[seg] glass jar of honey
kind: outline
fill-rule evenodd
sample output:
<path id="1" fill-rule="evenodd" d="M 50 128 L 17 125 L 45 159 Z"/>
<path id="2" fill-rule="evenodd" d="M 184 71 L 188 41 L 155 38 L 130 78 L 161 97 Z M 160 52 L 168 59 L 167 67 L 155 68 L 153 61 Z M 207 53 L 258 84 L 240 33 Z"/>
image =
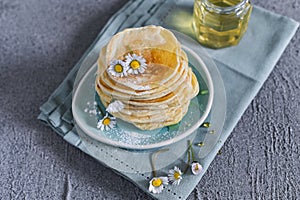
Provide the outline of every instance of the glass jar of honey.
<path id="1" fill-rule="evenodd" d="M 193 26 L 196 37 L 200 43 L 206 46 L 213 48 L 221 48 L 230 46 L 237 45 L 247 29 L 248 23 L 252 9 L 252 6 L 249 0 L 195 0 L 194 5 L 193 22 Z"/>

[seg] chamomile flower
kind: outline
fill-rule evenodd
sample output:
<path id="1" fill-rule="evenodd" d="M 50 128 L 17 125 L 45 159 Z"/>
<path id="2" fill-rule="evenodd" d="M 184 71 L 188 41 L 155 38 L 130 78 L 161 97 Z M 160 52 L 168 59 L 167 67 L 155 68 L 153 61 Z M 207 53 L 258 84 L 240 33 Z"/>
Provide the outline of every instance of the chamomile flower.
<path id="1" fill-rule="evenodd" d="M 194 161 L 191 166 L 191 170 L 194 175 L 197 175 L 203 171 L 203 169 L 201 165 L 202 164 L 197 163 L 199 162 Z"/>
<path id="2" fill-rule="evenodd" d="M 101 130 L 101 131 L 105 130 L 107 131 L 115 127 L 116 125 L 116 118 L 111 116 L 107 116 L 109 115 L 107 113 L 102 119 L 98 121 L 97 126 L 97 128 Z"/>
<path id="3" fill-rule="evenodd" d="M 149 191 L 155 194 L 161 193 L 163 191 L 164 187 L 164 185 L 168 185 L 168 178 L 166 177 L 154 177 L 154 179 L 153 177 L 149 183 L 150 184 L 149 187 Z"/>
<path id="4" fill-rule="evenodd" d="M 128 72 L 128 73 L 133 74 L 135 74 L 144 73 L 144 72 L 147 67 L 146 60 L 141 56 L 134 54 L 127 54 L 125 62 L 128 67 L 129 67 Z"/>
<path id="5" fill-rule="evenodd" d="M 108 67 L 107 71 L 114 76 L 119 77 L 127 76 L 128 65 L 126 65 L 126 63 L 124 61 L 120 60 L 112 60 L 110 63 L 109 67 Z"/>
<path id="6" fill-rule="evenodd" d="M 181 177 L 182 173 L 181 170 L 176 166 L 175 165 L 174 169 L 169 170 L 169 174 L 168 175 L 170 182 L 172 182 L 173 185 L 179 185 L 179 184 L 182 179 L 182 175 Z"/>

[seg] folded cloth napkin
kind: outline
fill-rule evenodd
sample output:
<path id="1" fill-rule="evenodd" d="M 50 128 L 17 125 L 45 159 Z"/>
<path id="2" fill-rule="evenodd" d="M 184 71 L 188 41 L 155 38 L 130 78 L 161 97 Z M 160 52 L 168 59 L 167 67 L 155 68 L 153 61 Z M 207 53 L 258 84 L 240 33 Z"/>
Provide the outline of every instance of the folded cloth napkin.
<path id="1" fill-rule="evenodd" d="M 243 38 L 237 46 L 216 50 L 206 49 L 208 53 L 214 60 L 219 70 L 224 83 L 227 99 L 225 124 L 218 143 L 214 147 L 201 161 L 205 172 L 208 167 L 223 144 L 228 137 L 241 116 L 267 78 L 289 42 L 295 33 L 298 27 L 298 23 L 288 18 L 271 13 L 261 8 L 254 6 L 247 31 Z M 104 160 L 109 158 L 109 156 L 102 159 L 86 149 L 81 139 L 74 128 L 73 119 L 71 111 L 72 93 L 75 78 L 81 64 L 92 64 L 98 55 L 97 46 L 101 41 L 128 27 L 136 27 L 153 24 L 158 25 L 177 30 L 192 36 L 191 23 L 193 0 L 181 0 L 177 1 L 167 0 L 157 0 L 149 1 L 137 0 L 135 1 L 130 1 L 111 18 L 99 34 L 93 43 L 61 84 L 52 94 L 47 101 L 40 108 L 41 112 L 38 118 L 48 125 L 68 142 L 105 164 Z M 170 188 L 160 194 L 155 195 L 148 192 L 149 174 L 144 174 L 115 171 L 134 183 L 143 190 L 158 199 L 185 199 L 199 182 L 203 174 L 199 176 L 186 176 L 179 186 Z M 167 172 L 168 168 L 160 170 Z"/>

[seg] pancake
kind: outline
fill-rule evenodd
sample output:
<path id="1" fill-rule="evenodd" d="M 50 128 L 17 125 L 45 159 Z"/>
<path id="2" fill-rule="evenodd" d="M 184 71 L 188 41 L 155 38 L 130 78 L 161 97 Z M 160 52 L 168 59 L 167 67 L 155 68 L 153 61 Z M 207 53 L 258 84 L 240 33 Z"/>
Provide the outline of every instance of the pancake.
<path id="1" fill-rule="evenodd" d="M 105 47 L 103 47 L 99 55 L 97 76 L 95 82 L 95 88 L 105 108 L 112 102 L 117 100 L 123 103 L 124 107 L 120 110 L 111 114 L 116 117 L 133 124 L 137 127 L 143 130 L 150 130 L 178 123 L 187 112 L 189 106 L 190 100 L 198 94 L 199 90 L 198 80 L 188 65 L 188 59 L 186 53 L 182 50 L 180 45 L 173 33 L 159 26 L 147 26 L 147 27 L 127 29 L 115 35 Z M 146 66 L 143 70 L 130 73 L 123 70 L 125 61 L 130 55 L 137 56 L 145 60 Z M 117 72 L 109 72 L 109 68 L 116 60 L 122 64 L 122 75 L 118 77 Z"/>
<path id="2" fill-rule="evenodd" d="M 126 77 L 114 77 L 110 75 L 103 69 L 98 70 L 98 74 L 102 74 L 99 80 L 103 82 L 102 84 L 109 85 L 115 92 L 119 91 L 123 93 L 127 93 L 136 97 L 143 96 L 140 98 L 147 98 L 155 93 L 159 93 L 162 89 L 160 86 L 170 87 L 175 83 L 179 84 L 180 76 L 184 71 L 187 67 L 187 58 L 186 54 L 181 50 L 181 57 L 178 58 L 181 60 L 177 60 L 177 56 L 174 60 L 175 53 L 165 52 L 156 49 L 154 50 L 146 50 L 146 52 L 150 52 L 148 51 L 159 53 L 161 59 L 151 59 L 154 53 L 143 55 L 148 62 L 149 70 L 146 70 L 145 73 L 141 74 L 138 76 L 133 75 L 129 75 Z M 98 66 L 103 66 L 102 62 L 98 61 Z M 168 67 L 173 65 L 177 65 L 174 68 Z M 185 64 L 186 66 L 180 66 Z M 153 96 L 154 99 L 157 96 Z M 169 89 L 172 90 L 172 88 Z"/>

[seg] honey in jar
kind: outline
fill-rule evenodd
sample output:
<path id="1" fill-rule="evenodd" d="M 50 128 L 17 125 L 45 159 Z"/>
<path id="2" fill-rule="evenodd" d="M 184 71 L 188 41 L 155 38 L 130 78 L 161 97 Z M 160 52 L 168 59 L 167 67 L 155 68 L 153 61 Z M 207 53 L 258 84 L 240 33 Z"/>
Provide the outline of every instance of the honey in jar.
<path id="1" fill-rule="evenodd" d="M 249 0 L 195 0 L 194 7 L 193 26 L 196 37 L 200 43 L 206 46 L 213 48 L 221 48 L 230 46 L 237 45 L 247 29 L 249 19 L 251 14 L 252 6 Z"/>

